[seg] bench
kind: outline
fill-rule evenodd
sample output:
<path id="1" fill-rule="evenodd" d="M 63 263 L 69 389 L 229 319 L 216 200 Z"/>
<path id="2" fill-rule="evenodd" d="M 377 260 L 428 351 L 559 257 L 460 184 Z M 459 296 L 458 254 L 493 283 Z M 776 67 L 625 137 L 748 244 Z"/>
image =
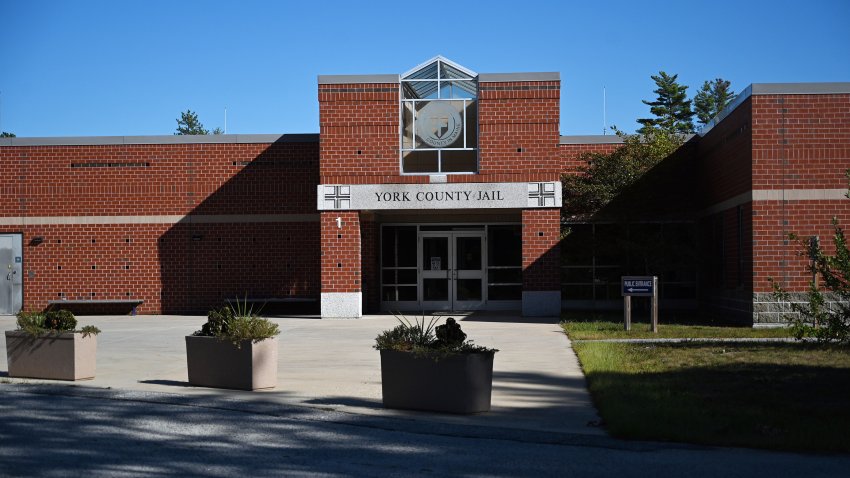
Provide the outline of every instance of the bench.
<path id="1" fill-rule="evenodd" d="M 131 315 L 136 315 L 136 310 L 137 306 L 142 304 L 145 300 L 137 299 L 67 299 L 65 300 L 54 300 L 48 301 L 49 307 L 65 304 L 66 305 L 78 305 L 117 304 L 132 305 L 132 310 Z"/>
<path id="2" fill-rule="evenodd" d="M 318 302 L 318 298 L 290 296 L 288 297 L 253 297 L 232 299 L 224 301 L 231 306 L 239 308 L 239 304 L 252 308 L 254 313 L 278 314 L 283 313 L 312 313 L 315 306 Z"/>
<path id="3" fill-rule="evenodd" d="M 236 302 L 259 303 L 302 303 L 315 302 L 318 300 L 314 298 L 298 297 L 288 297 L 284 298 L 259 298 L 235 299 Z"/>

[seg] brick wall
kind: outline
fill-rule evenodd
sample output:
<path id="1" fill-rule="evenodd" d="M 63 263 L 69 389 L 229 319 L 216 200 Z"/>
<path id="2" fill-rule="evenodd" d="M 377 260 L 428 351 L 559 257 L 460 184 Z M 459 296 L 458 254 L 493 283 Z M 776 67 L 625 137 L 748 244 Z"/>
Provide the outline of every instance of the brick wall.
<path id="1" fill-rule="evenodd" d="M 479 84 L 479 175 L 449 175 L 448 182 L 504 182 L 549 181 L 557 178 L 561 170 L 561 159 L 559 155 L 559 81 L 546 82 L 517 82 L 483 83 Z M 399 155 L 399 117 L 400 97 L 398 84 L 319 84 L 321 143 L 321 183 L 326 184 L 338 183 L 350 184 L 428 183 L 427 175 L 400 176 Z"/>
<path id="2" fill-rule="evenodd" d="M 359 213 L 355 211 L 329 211 L 321 213 L 321 292 L 361 292 L 361 242 Z M 338 227 L 337 218 L 340 218 L 342 227 Z"/>
<path id="3" fill-rule="evenodd" d="M 528 81 L 524 82 L 485 82 L 479 84 L 479 167 L 480 173 L 476 179 L 486 182 L 504 182 L 549 181 L 557 179 L 562 169 L 559 148 L 560 81 L 546 81 L 540 82 Z"/>
<path id="4" fill-rule="evenodd" d="M 850 166 L 850 95 L 762 95 L 753 97 L 753 189 L 776 189 L 780 187 L 791 189 L 837 188 L 842 189 L 848 187 L 845 172 Z"/>
<path id="5" fill-rule="evenodd" d="M 181 144 L 0 147 L 0 171 L 5 177 L 16 178 L 0 188 L 0 216 L 17 225 L 0 226 L 2 232 L 24 232 L 24 308 L 43 309 L 51 299 L 144 299 L 139 313 L 174 313 L 204 310 L 236 295 L 256 297 L 319 296 L 319 228 L 315 202 L 315 185 L 318 181 L 318 144 L 280 142 L 272 144 Z M 33 237 L 43 237 L 42 244 L 31 243 Z M 261 222 L 251 221 L 253 215 L 264 217 Z M 90 216 L 113 216 L 95 220 Z M 127 221 L 114 216 L 129 216 Z"/>
<path id="6" fill-rule="evenodd" d="M 557 291 L 561 290 L 560 277 L 560 252 L 559 248 L 560 230 L 560 209 L 527 209 L 522 211 L 522 250 L 523 272 L 523 291 Z"/>
<path id="7" fill-rule="evenodd" d="M 814 235 L 819 236 L 822 247 L 828 253 L 833 253 L 835 249 L 832 240 L 833 232 L 831 221 L 833 217 L 837 218 L 843 228 L 850 223 L 850 199 L 838 200 L 808 201 L 788 201 L 784 204 L 780 201 L 759 201 L 754 204 L 754 248 L 755 264 L 753 274 L 754 291 L 764 293 L 772 291 L 768 278 L 780 281 L 787 290 L 802 291 L 806 289 L 811 278 L 806 269 L 809 262 L 807 257 L 798 255 L 804 250 L 799 241 L 788 240 L 787 232 L 793 232 L 803 241 Z M 783 217 L 787 218 L 788 224 L 783 224 Z"/>
<path id="8" fill-rule="evenodd" d="M 850 167 L 850 94 L 838 95 L 765 95 L 753 97 L 753 189 L 784 190 L 786 199 L 793 194 L 788 190 L 817 189 L 844 190 L 848 184 L 845 173 Z M 831 220 L 834 215 L 845 225 L 850 221 L 850 200 L 842 198 L 839 193 L 839 198 L 830 200 L 813 200 L 757 201 L 754 207 L 755 234 L 754 259 L 754 292 L 767 292 L 770 287 L 766 277 L 779 278 L 790 290 L 804 290 L 808 279 L 805 270 L 807 260 L 798 256 L 799 244 L 787 241 L 787 233 L 794 233 L 803 238 L 819 234 L 825 247 L 831 247 Z"/>
<path id="9" fill-rule="evenodd" d="M 320 169 L 321 183 L 365 184 L 404 181 L 399 178 L 399 84 L 320 84 L 318 96 L 319 102 L 321 145 L 320 152 L 321 158 Z"/>
<path id="10" fill-rule="evenodd" d="M 586 162 L 580 158 L 585 154 L 590 153 L 608 154 L 612 152 L 622 145 L 621 143 L 611 143 L 609 144 L 559 144 L 558 150 L 560 163 L 559 169 L 562 173 L 569 174 L 575 174 L 579 172 L 579 168 L 588 166 Z"/>
<path id="11" fill-rule="evenodd" d="M 703 207 L 715 206 L 753 190 L 753 202 L 746 198 L 740 204 L 743 214 L 742 221 L 744 277 L 737 278 L 737 204 L 732 204 L 701 219 L 703 231 L 719 221 L 723 224 L 723 256 L 719 255 L 718 248 L 707 244 L 702 251 L 713 251 L 703 267 L 703 300 L 705 305 L 756 322 L 777 320 L 779 315 L 772 305 L 772 286 L 768 279 L 773 278 L 791 292 L 804 292 L 811 277 L 806 269 L 809 260 L 799 255 L 802 245 L 787 238 L 791 232 L 803 238 L 818 234 L 826 250 L 832 250 L 830 221 L 834 216 L 844 223 L 850 220 L 850 200 L 841 199 L 840 191 L 848 186 L 845 171 L 850 168 L 850 95 L 788 94 L 782 95 L 753 95 L 698 142 L 700 187 Z M 822 200 L 802 199 L 795 195 L 801 189 L 810 195 L 827 194 Z M 724 271 L 721 278 L 716 277 L 719 270 Z"/>
<path id="12" fill-rule="evenodd" d="M 702 208 L 707 208 L 749 191 L 753 188 L 753 124 L 752 97 L 740 105 L 729 115 L 696 142 L 696 167 L 699 180 L 699 195 Z"/>

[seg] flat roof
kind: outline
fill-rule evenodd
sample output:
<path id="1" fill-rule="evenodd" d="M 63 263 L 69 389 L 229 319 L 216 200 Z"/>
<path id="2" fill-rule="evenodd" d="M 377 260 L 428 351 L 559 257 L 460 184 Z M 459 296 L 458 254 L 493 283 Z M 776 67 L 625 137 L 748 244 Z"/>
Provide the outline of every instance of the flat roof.
<path id="1" fill-rule="evenodd" d="M 278 142 L 291 143 L 315 143 L 319 141 L 319 134 L 225 134 L 223 135 L 162 135 L 140 136 L 92 136 L 70 137 L 24 137 L 0 138 L 0 146 L 49 146 L 72 145 L 118 145 L 141 144 L 233 144 L 274 143 Z"/>
<path id="2" fill-rule="evenodd" d="M 389 83 L 398 84 L 400 80 L 400 76 L 397 74 L 368 74 L 364 75 L 317 75 L 318 84 L 354 84 L 377 83 Z"/>
<path id="3" fill-rule="evenodd" d="M 401 76 L 397 74 L 367 74 L 365 75 L 318 75 L 317 80 L 319 84 L 355 84 L 384 83 L 399 84 Z M 478 74 L 478 78 L 479 82 L 515 82 L 538 81 L 560 81 L 560 72 L 520 72 L 518 73 L 482 73 Z"/>
<path id="4" fill-rule="evenodd" d="M 319 133 L 306 134 L 236 134 L 214 135 L 161 135 L 139 136 L 87 136 L 65 137 L 26 137 L 0 138 L 0 146 L 114 145 L 141 144 L 230 144 L 269 143 L 283 142 L 288 143 L 319 143 Z M 696 134 L 703 136 L 751 96 L 768 95 L 807 95 L 830 94 L 850 94 L 850 82 L 824 82 L 820 83 L 755 83 L 750 85 L 737 95 L 734 101 Z M 480 81 L 551 81 L 560 79 L 559 73 L 535 73 L 479 74 Z M 619 144 L 623 141 L 618 135 L 561 135 L 559 144 Z M 340 84 L 350 82 L 387 82 L 391 76 L 398 82 L 399 75 L 328 75 L 318 77 L 321 84 L 324 77 L 331 84 Z M 370 78 L 378 81 L 365 81 Z"/>
<path id="5" fill-rule="evenodd" d="M 559 144 L 622 144 L 623 140 L 620 136 L 613 134 L 611 135 L 564 135 L 560 136 Z"/>

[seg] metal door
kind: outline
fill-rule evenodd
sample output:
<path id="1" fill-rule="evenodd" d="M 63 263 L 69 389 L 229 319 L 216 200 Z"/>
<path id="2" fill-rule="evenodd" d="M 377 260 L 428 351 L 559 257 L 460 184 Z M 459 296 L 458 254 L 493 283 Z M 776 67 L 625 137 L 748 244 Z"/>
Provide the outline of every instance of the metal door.
<path id="1" fill-rule="evenodd" d="M 452 310 L 451 269 L 451 234 L 442 232 L 422 232 L 420 236 L 420 287 L 421 295 L 420 302 L 424 310 Z"/>
<path id="2" fill-rule="evenodd" d="M 421 232 L 420 237 L 420 277 L 421 305 L 424 310 L 473 310 L 482 308 L 485 302 L 484 273 L 484 232 Z"/>
<path id="3" fill-rule="evenodd" d="M 21 234 L 0 234 L 0 267 L 2 267 L 2 272 L 0 276 L 0 314 L 15 314 L 21 310 L 22 302 L 23 265 L 22 256 L 22 238 Z"/>
<path id="4" fill-rule="evenodd" d="M 474 310 L 481 309 L 484 305 L 484 295 L 485 291 L 484 282 L 484 234 L 479 232 L 454 232 L 452 252 L 453 257 L 452 266 L 452 276 L 453 310 Z"/>

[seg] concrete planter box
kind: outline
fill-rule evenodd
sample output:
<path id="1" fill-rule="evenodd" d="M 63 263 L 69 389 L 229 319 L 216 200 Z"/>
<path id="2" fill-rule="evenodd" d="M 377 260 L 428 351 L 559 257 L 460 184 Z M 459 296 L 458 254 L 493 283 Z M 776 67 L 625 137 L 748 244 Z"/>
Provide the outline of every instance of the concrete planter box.
<path id="1" fill-rule="evenodd" d="M 93 333 L 85 337 L 80 332 L 52 333 L 34 338 L 22 331 L 5 331 L 8 371 L 10 377 L 49 379 L 56 380 L 79 380 L 95 378 L 96 364 L 97 337 Z"/>
<path id="2" fill-rule="evenodd" d="M 494 353 L 474 353 L 453 355 L 436 361 L 432 358 L 418 357 L 409 352 L 389 351 L 385 350 L 381 352 L 382 391 L 384 407 L 391 408 L 433 411 L 455 413 L 476 413 L 489 411 L 491 406 L 492 376 Z"/>
<path id="3" fill-rule="evenodd" d="M 250 390 L 274 388 L 277 380 L 278 344 L 276 338 L 265 339 L 257 343 L 246 341 L 238 348 L 230 342 L 211 337 L 195 336 L 186 336 L 188 379 L 191 385 L 220 388 Z"/>

